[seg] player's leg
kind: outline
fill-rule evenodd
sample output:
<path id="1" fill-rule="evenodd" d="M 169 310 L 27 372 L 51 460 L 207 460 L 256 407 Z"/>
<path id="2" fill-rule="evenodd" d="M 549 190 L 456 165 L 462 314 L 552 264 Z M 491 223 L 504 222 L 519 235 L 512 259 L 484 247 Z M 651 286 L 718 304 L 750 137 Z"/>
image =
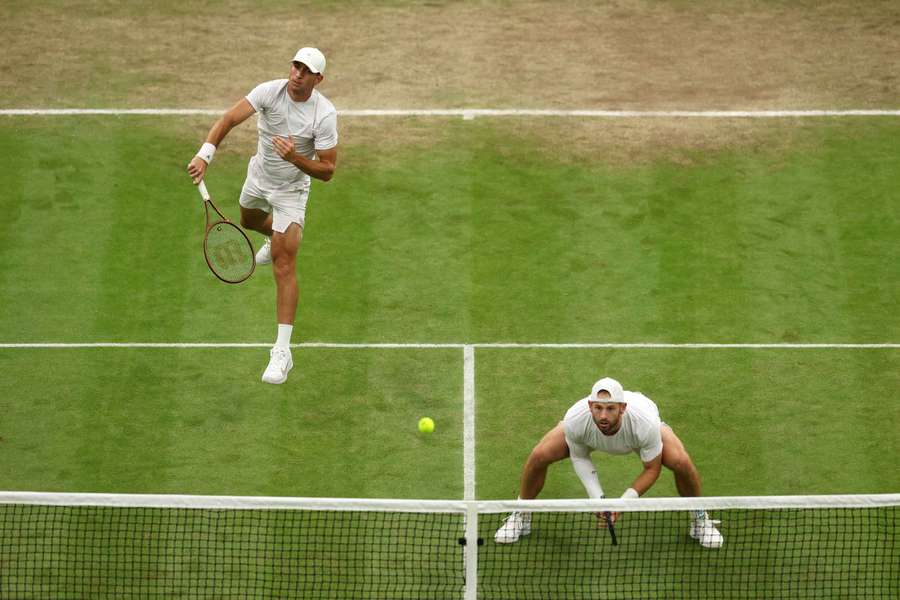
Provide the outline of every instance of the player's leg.
<path id="1" fill-rule="evenodd" d="M 272 237 L 272 214 L 260 208 L 251 208 L 240 206 L 241 215 L 240 222 L 243 228 L 258 232 L 268 237 Z"/>
<path id="2" fill-rule="evenodd" d="M 272 250 L 273 272 L 276 282 L 277 291 L 276 310 L 278 323 L 293 325 L 297 307 L 299 295 L 296 272 L 296 259 L 302 237 L 302 229 L 299 223 L 294 222 L 283 232 L 274 231 L 272 237 Z"/>
<path id="3" fill-rule="evenodd" d="M 256 265 L 263 265 L 271 263 L 271 240 L 273 225 L 273 207 L 269 200 L 271 194 L 268 188 L 263 188 L 251 174 L 252 168 L 248 166 L 248 175 L 243 185 L 239 200 L 241 211 L 241 225 L 245 228 L 258 232 L 265 236 L 265 241 L 255 255 Z"/>
<path id="4" fill-rule="evenodd" d="M 537 497 L 544 485 L 548 468 L 552 464 L 569 457 L 569 449 L 566 443 L 563 425 L 560 423 L 545 434 L 531 452 L 524 466 L 520 482 L 520 499 L 533 499 Z"/>
<path id="5" fill-rule="evenodd" d="M 307 195 L 305 191 L 272 194 L 269 198 L 272 209 L 271 257 L 276 285 L 276 311 L 278 330 L 276 342 L 270 353 L 270 362 L 263 376 L 263 381 L 270 383 L 283 383 L 293 365 L 290 344 L 299 296 L 296 271 L 296 260 L 303 233 Z"/>
<path id="6" fill-rule="evenodd" d="M 276 283 L 276 312 L 278 327 L 277 340 L 270 353 L 270 361 L 262 377 L 263 382 L 279 384 L 284 382 L 293 365 L 290 344 L 299 296 L 296 272 L 296 258 L 302 236 L 302 226 L 296 222 L 290 222 L 283 231 L 279 231 L 280 227 L 276 224 L 271 239 L 271 252 L 274 276 Z"/>
<path id="7" fill-rule="evenodd" d="M 680 439 L 668 425 L 664 424 L 660 427 L 663 447 L 662 464 L 673 472 L 677 489 L 680 496 L 685 497 L 695 497 L 701 495 L 701 482 L 699 474 L 684 446 Z"/>
<path id="8" fill-rule="evenodd" d="M 673 472 L 677 489 L 680 496 L 685 497 L 696 497 L 701 495 L 701 482 L 699 474 L 693 462 L 680 439 L 668 425 L 664 424 L 660 427 L 663 446 L 663 454 L 662 459 L 663 465 Z M 709 548 L 720 548 L 724 542 L 724 538 L 715 526 L 719 522 L 709 518 L 705 510 L 692 511 L 692 521 L 689 534 L 703 546 Z"/>
<path id="9" fill-rule="evenodd" d="M 519 499 L 535 499 L 543 487 L 549 465 L 569 457 L 569 450 L 565 441 L 564 426 L 560 423 L 546 434 L 531 451 L 523 469 L 520 482 L 520 490 Z M 502 526 L 495 532 L 495 543 L 512 543 L 518 541 L 521 536 L 528 535 L 531 530 L 531 514 L 523 511 L 516 511 L 509 515 Z"/>
<path id="10" fill-rule="evenodd" d="M 242 227 L 258 232 L 266 236 L 263 244 L 258 250 L 255 256 L 256 265 L 263 265 L 271 263 L 271 246 L 272 226 L 273 218 L 271 212 L 258 208 L 252 208 L 241 206 L 241 223 Z"/>

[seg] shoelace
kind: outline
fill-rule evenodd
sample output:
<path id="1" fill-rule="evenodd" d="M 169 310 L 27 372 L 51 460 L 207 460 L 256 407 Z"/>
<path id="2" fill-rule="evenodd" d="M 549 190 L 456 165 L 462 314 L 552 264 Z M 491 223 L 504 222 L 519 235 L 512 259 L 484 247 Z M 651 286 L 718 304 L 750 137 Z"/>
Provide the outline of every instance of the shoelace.
<path id="1" fill-rule="evenodd" d="M 706 519 L 701 523 L 697 523 L 697 528 L 700 533 L 706 534 L 710 534 L 710 528 L 715 528 L 715 525 L 719 525 L 721 522 L 720 520 Z"/>
<path id="2" fill-rule="evenodd" d="M 275 348 L 272 353 L 272 358 L 277 361 L 280 368 L 283 368 L 287 361 L 288 356 L 287 351 L 279 348 Z"/>
<path id="3" fill-rule="evenodd" d="M 517 525 L 523 528 L 527 526 L 530 522 L 530 520 L 526 518 L 524 514 L 517 511 L 513 511 L 504 521 L 504 523 L 508 523 L 514 519 L 514 517 L 518 521 Z"/>

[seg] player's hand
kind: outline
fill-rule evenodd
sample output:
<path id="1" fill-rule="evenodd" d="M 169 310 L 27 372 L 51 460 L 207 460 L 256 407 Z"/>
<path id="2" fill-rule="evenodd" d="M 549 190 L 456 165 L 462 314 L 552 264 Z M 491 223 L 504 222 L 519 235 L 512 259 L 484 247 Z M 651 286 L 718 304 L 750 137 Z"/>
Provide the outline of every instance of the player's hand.
<path id="1" fill-rule="evenodd" d="M 208 165 L 202 158 L 195 156 L 190 162 L 187 168 L 188 173 L 191 177 L 195 185 L 199 183 L 203 178 Z"/>
<path id="2" fill-rule="evenodd" d="M 293 139 L 289 137 L 287 138 L 275 136 L 272 139 L 274 148 L 281 158 L 289 162 L 292 162 L 295 155 L 295 149 Z"/>
<path id="3" fill-rule="evenodd" d="M 594 514 L 596 515 L 598 522 L 598 527 L 607 528 L 609 523 L 614 523 L 617 521 L 619 514 L 618 512 L 599 512 Z"/>

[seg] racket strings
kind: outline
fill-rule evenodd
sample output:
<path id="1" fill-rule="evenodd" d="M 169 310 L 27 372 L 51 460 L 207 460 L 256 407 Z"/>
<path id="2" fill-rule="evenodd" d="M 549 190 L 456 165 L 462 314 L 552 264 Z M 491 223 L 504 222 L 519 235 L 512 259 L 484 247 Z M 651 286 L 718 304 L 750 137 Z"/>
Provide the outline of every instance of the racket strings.
<path id="1" fill-rule="evenodd" d="M 242 281 L 252 274 L 255 264 L 253 249 L 245 234 L 235 225 L 229 222 L 217 222 L 209 229 L 204 247 L 207 261 L 214 274 L 224 281 L 232 283 Z"/>

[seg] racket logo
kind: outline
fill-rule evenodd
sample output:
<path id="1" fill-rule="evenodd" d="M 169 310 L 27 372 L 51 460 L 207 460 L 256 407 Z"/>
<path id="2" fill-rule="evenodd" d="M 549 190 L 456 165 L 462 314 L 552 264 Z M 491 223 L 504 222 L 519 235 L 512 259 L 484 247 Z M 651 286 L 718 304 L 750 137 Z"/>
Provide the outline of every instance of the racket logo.
<path id="1" fill-rule="evenodd" d="M 215 263 L 227 269 L 237 266 L 245 262 L 245 248 L 236 240 L 232 239 L 215 246 L 210 249 Z M 221 226 L 216 229 L 221 231 Z"/>

